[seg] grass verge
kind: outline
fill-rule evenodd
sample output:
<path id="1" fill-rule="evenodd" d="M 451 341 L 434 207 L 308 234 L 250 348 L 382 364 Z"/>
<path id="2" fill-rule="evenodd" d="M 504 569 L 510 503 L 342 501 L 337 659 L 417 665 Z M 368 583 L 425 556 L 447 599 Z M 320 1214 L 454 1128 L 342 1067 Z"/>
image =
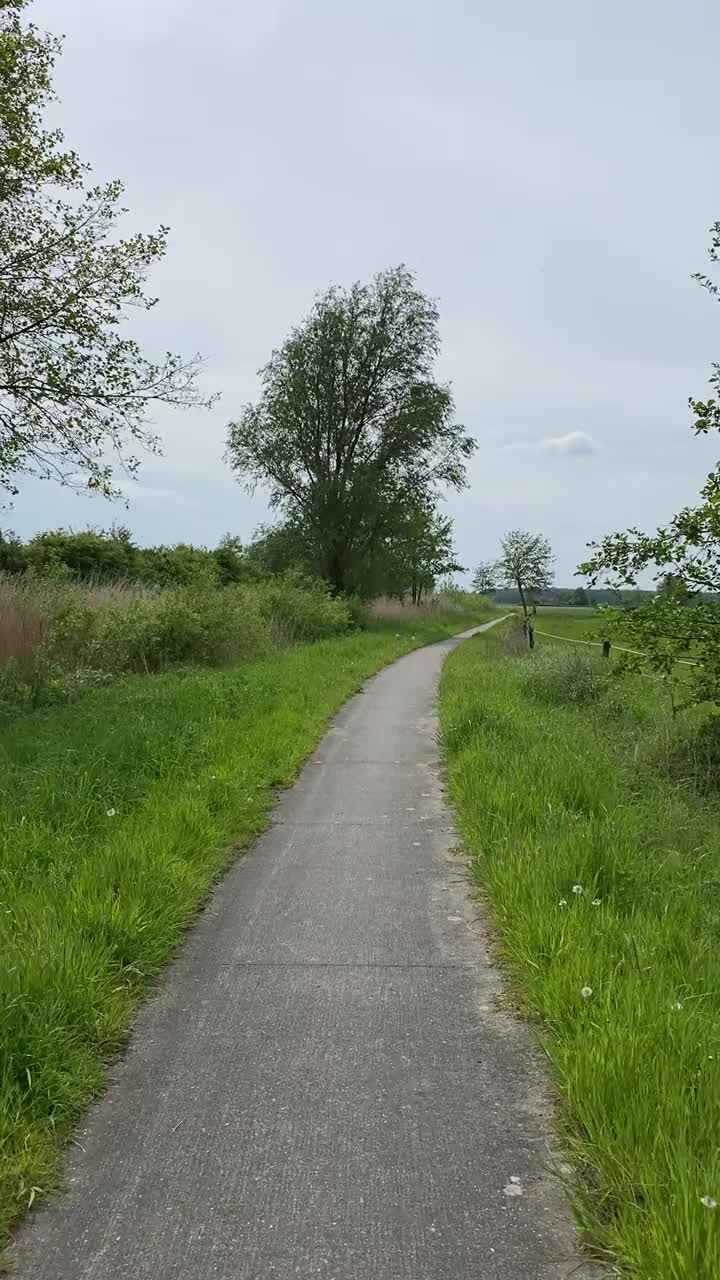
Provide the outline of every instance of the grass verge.
<path id="1" fill-rule="evenodd" d="M 61 1148 L 75 1119 L 103 1083 L 105 1063 L 123 1042 L 134 1009 L 147 984 L 167 960 L 212 883 L 229 861 L 228 844 L 239 849 L 264 827 L 276 787 L 289 784 L 320 737 L 329 717 L 370 675 L 408 650 L 473 625 L 473 618 L 415 619 L 290 649 L 225 670 L 192 669 L 154 677 L 136 676 L 90 691 L 78 702 L 37 712 L 4 725 L 0 733 L 0 1233 L 5 1233 L 20 1212 L 54 1185 Z"/>
<path id="2" fill-rule="evenodd" d="M 642 680 L 587 705 L 550 705 L 547 683 L 541 683 L 541 699 L 521 670 L 528 660 L 503 657 L 503 637 L 494 631 L 458 648 L 446 664 L 441 687 L 441 724 L 450 790 L 478 892 L 486 899 L 516 996 L 525 1013 L 537 1022 L 560 1098 L 562 1123 L 581 1176 L 569 1192 L 585 1238 L 597 1252 L 636 1280 L 713 1280 L 720 1275 L 720 1135 L 720 814 L 716 801 L 702 800 L 683 785 L 673 786 L 648 762 L 651 746 L 668 727 L 652 684 Z"/>

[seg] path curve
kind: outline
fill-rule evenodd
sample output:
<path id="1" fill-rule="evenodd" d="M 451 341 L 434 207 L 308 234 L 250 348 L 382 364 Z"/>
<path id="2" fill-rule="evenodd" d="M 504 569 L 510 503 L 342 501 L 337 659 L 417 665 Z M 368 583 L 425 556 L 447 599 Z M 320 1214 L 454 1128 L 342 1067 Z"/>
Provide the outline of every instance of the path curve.
<path id="1" fill-rule="evenodd" d="M 155 996 L 141 1010 L 126 1054 L 69 1152 L 65 1195 L 31 1215 L 19 1235 L 14 1258 L 18 1280 L 412 1280 L 556 1280 L 577 1273 L 579 1257 L 558 1188 L 549 1175 L 547 1111 L 541 1077 L 523 1026 L 497 1008 L 498 985 L 457 858 L 438 773 L 434 700 L 442 661 L 455 640 L 413 652 L 377 676 L 340 712 L 294 786 L 281 798 L 272 827 L 226 875 Z"/>

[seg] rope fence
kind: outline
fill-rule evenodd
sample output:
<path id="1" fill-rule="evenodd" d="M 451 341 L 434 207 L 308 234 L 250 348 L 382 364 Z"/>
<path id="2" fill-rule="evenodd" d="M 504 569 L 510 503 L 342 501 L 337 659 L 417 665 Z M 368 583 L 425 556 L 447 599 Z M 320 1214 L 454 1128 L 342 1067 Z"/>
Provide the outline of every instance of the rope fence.
<path id="1" fill-rule="evenodd" d="M 535 634 L 558 640 L 597 647 L 603 647 L 603 642 L 582 639 L 554 634 L 533 628 Z M 617 652 L 626 653 L 636 656 L 648 656 L 645 652 L 615 645 L 613 647 Z M 684 659 L 676 659 L 675 663 L 682 665 L 698 666 L 696 661 Z"/>

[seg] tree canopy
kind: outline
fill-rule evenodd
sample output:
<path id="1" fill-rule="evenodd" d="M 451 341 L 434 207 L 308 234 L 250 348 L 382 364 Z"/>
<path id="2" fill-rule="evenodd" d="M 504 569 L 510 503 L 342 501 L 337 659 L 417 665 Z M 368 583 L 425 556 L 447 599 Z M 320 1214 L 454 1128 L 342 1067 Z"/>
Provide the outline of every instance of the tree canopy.
<path id="1" fill-rule="evenodd" d="M 437 307 L 416 286 L 412 274 L 402 266 L 378 274 L 369 284 L 354 283 L 348 290 L 332 288 L 317 300 L 309 316 L 274 354 L 261 372 L 262 390 L 258 402 L 247 406 L 238 420 L 229 424 L 227 458 L 234 472 L 249 488 L 260 482 L 269 488 L 271 502 L 291 523 L 300 525 L 324 576 L 338 592 L 358 590 L 377 552 L 402 524 L 409 505 L 432 502 L 439 486 L 464 487 L 465 465 L 476 444 L 454 420 L 451 389 L 433 380 L 433 365 L 439 350 Z"/>
<path id="2" fill-rule="evenodd" d="M 188 359 L 169 353 L 157 362 L 147 359 L 136 341 L 121 327 L 128 308 L 151 309 L 157 300 L 144 292 L 146 271 L 165 254 L 168 227 L 122 239 L 116 234 L 123 189 L 118 180 L 94 187 L 89 181 L 89 167 L 63 146 L 63 133 L 43 128 L 43 115 L 52 95 L 52 70 L 61 42 L 22 20 L 28 0 L 6 0 L 0 11 L 0 389 L 0 489 L 15 494 L 21 475 L 34 475 L 111 494 L 118 492 L 112 471 L 118 462 L 130 473 L 138 467 L 134 446 L 158 450 L 157 440 L 147 425 L 147 412 L 155 401 L 185 406 L 210 403 L 197 390 L 198 356 Z"/>

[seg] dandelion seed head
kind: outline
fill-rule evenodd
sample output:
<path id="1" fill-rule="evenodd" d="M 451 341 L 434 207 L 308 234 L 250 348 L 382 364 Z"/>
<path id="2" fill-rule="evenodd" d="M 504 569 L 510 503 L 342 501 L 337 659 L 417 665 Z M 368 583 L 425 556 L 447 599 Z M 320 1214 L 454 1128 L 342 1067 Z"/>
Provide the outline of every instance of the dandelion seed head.
<path id="1" fill-rule="evenodd" d="M 573 894 L 577 895 L 581 895 L 583 892 L 583 886 L 579 884 L 575 884 L 573 887 Z"/>
<path id="2" fill-rule="evenodd" d="M 585 1000 L 591 998 L 593 994 L 593 989 L 588 986 L 584 986 L 581 990 L 581 997 Z"/>
<path id="3" fill-rule="evenodd" d="M 708 1195 L 706 1195 L 701 1198 L 701 1202 L 703 1206 L 709 1209 L 714 1209 L 717 1207 L 717 1203 L 715 1199 Z"/>
<path id="4" fill-rule="evenodd" d="M 601 905 L 601 900 L 600 898 L 596 898 L 592 900 L 591 904 L 593 907 L 597 907 Z"/>
<path id="5" fill-rule="evenodd" d="M 107 809 L 106 814 L 109 817 L 113 817 L 117 814 L 115 808 L 111 808 Z"/>

